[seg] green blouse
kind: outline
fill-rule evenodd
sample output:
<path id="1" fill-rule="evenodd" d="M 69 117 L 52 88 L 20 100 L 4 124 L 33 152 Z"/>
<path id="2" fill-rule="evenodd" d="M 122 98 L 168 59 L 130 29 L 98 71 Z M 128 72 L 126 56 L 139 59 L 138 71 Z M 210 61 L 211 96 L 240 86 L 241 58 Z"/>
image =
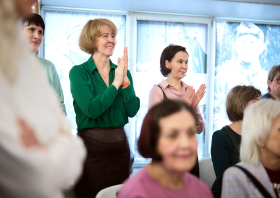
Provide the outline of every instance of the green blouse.
<path id="1" fill-rule="evenodd" d="M 229 135 L 224 126 L 222 129 L 217 131 L 213 133 L 212 139 L 211 154 L 213 164 L 216 176 L 216 180 L 214 182 L 212 187 L 212 191 L 214 195 L 215 198 L 218 198 L 221 192 L 221 181 L 224 171 L 231 166 L 241 161 L 240 160 L 239 153 Z M 229 127 L 234 136 L 240 146 L 241 140 L 241 135 L 240 135 L 235 132 Z"/>
<path id="2" fill-rule="evenodd" d="M 115 128 L 124 126 L 128 121 L 128 117 L 134 117 L 139 109 L 140 105 L 140 101 L 138 97 L 136 97 L 130 72 L 127 70 L 127 75 L 130 81 L 130 85 L 123 89 L 121 87 L 117 90 L 115 86 L 111 84 L 114 81 L 116 65 L 110 61 L 109 84 L 108 88 L 100 75 L 92 57 L 90 57 L 87 62 L 77 66 L 74 66 L 70 71 L 69 75 L 71 92 L 74 100 L 73 103 L 76 115 L 77 129 L 82 130 L 89 128 Z"/>

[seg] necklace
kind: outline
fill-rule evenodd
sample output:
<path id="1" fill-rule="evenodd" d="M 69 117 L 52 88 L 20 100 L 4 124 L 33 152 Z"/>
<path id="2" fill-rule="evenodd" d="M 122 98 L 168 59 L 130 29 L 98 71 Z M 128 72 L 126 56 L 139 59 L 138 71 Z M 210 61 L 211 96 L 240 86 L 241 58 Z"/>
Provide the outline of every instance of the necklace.
<path id="1" fill-rule="evenodd" d="M 103 78 L 107 79 L 107 77 L 109 76 L 109 72 L 107 76 L 103 76 L 100 71 L 99 73 Z"/>

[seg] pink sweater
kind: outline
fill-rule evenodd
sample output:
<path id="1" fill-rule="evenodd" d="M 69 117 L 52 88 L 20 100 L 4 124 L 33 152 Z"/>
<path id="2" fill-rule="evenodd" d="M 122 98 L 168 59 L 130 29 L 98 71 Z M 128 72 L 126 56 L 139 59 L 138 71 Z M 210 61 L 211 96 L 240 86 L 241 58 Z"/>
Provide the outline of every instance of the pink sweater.
<path id="1" fill-rule="evenodd" d="M 185 185 L 182 189 L 176 190 L 160 185 L 157 181 L 152 178 L 146 170 L 146 168 L 143 168 L 137 173 L 132 177 L 124 182 L 124 184 L 118 193 L 118 198 L 168 198 L 166 197 L 175 198 L 213 198 L 212 194 L 208 186 L 202 182 L 196 177 L 188 173 L 185 174 L 184 181 Z"/>
<path id="2" fill-rule="evenodd" d="M 177 89 L 170 85 L 169 84 L 166 80 L 162 80 L 159 84 L 163 90 L 166 95 L 167 98 L 170 99 L 181 99 L 182 97 L 185 93 L 188 87 L 188 86 L 186 83 L 182 82 L 183 86 L 181 91 L 180 93 Z M 162 91 L 158 86 L 154 86 L 151 90 L 149 95 L 149 99 L 148 108 L 149 109 L 153 106 L 161 102 L 164 98 Z M 195 111 L 197 115 L 197 119 L 198 123 L 197 128 L 197 133 L 199 134 L 203 131 L 204 127 L 204 122 L 199 109 L 198 106 L 195 110 Z"/>

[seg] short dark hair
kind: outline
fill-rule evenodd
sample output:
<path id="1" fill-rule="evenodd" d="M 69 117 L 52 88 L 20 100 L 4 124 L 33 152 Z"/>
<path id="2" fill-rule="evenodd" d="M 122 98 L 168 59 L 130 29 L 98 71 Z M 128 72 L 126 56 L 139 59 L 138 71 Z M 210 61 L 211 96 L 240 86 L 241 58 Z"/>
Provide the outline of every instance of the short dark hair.
<path id="1" fill-rule="evenodd" d="M 138 141 L 138 150 L 141 155 L 145 158 L 152 158 L 153 161 L 161 161 L 162 159 L 157 150 L 157 146 L 160 133 L 160 128 L 159 123 L 160 119 L 161 119 L 177 112 L 184 110 L 188 111 L 192 115 L 195 120 L 196 126 L 197 124 L 197 120 L 196 115 L 192 107 L 191 107 L 184 102 L 179 100 L 164 100 L 164 101 L 154 106 L 149 110 L 144 119 L 142 124 L 141 131 Z"/>
<path id="2" fill-rule="evenodd" d="M 249 101 L 253 100 L 259 97 L 261 97 L 261 93 L 260 90 L 252 86 L 240 85 L 233 87 L 230 91 L 227 96 L 226 103 L 226 110 L 229 120 L 233 122 L 238 121 L 243 121 L 244 111 Z"/>
<path id="3" fill-rule="evenodd" d="M 280 73 L 280 65 L 276 65 L 274 66 L 270 69 L 270 70 L 268 74 L 268 81 L 269 79 L 272 83 L 274 77 L 279 73 Z M 270 87 L 268 85 L 268 91 L 271 91 Z"/>
<path id="4" fill-rule="evenodd" d="M 45 31 L 45 25 L 44 21 L 40 15 L 33 13 L 23 18 L 23 24 L 26 24 L 28 26 L 32 24 L 35 24 L 37 26 L 42 27 L 43 31 L 43 35 Z"/>
<path id="5" fill-rule="evenodd" d="M 186 48 L 178 45 L 170 45 L 164 49 L 161 55 L 160 62 L 160 70 L 163 76 L 165 77 L 172 71 L 166 67 L 165 61 L 168 60 L 170 62 L 171 62 L 174 56 L 180 51 L 186 52 L 188 56 L 189 56 L 187 51 L 186 50 Z"/>

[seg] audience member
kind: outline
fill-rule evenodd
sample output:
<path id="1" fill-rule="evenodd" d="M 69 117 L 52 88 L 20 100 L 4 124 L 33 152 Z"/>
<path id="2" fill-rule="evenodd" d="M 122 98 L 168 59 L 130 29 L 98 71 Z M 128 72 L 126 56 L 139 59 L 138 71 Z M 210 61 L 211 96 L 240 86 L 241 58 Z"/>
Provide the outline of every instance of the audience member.
<path id="1" fill-rule="evenodd" d="M 211 152 L 212 160 L 216 176 L 216 179 L 212 187 L 212 191 L 215 198 L 221 197 L 221 181 L 223 173 L 227 168 L 239 162 L 240 161 L 239 154 L 239 150 L 241 139 L 241 130 L 244 111 L 246 107 L 252 104 L 258 100 L 261 95 L 260 91 L 252 86 L 239 85 L 231 89 L 227 97 L 226 104 L 226 112 L 229 118 L 232 123 L 213 133 L 212 140 Z"/>
<path id="2" fill-rule="evenodd" d="M 177 45 L 170 45 L 163 50 L 160 60 L 160 70 L 163 76 L 168 78 L 166 80 L 162 80 L 158 85 L 153 87 L 150 92 L 149 97 L 149 102 L 148 107 L 149 109 L 156 104 L 166 99 L 180 99 L 184 101 L 193 107 L 196 113 L 197 124 L 197 133 L 199 134 L 203 131 L 204 127 L 204 122 L 199 109 L 198 104 L 204 95 L 206 87 L 205 84 L 202 84 L 199 89 L 196 93 L 192 86 L 188 86 L 187 84 L 182 81 L 188 69 L 188 54 L 185 48 L 181 46 Z M 199 177 L 199 172 L 198 159 L 195 168 L 190 172 Z"/>
<path id="3" fill-rule="evenodd" d="M 267 82 L 268 86 L 268 90 L 269 92 L 262 96 L 264 97 L 261 98 L 269 98 L 273 99 L 280 100 L 280 65 L 276 65 L 278 66 L 273 66 L 270 70 L 269 75 L 268 73 L 268 78 Z"/>
<path id="4" fill-rule="evenodd" d="M 140 154 L 145 158 L 151 158 L 153 161 L 125 182 L 119 193 L 118 198 L 146 198 L 155 197 L 159 198 L 170 197 L 178 198 L 189 197 L 204 197 L 211 198 L 212 196 L 210 189 L 197 178 L 188 172 L 192 169 L 196 162 L 197 154 L 197 148 L 198 144 L 196 136 L 197 128 L 197 123 L 196 114 L 192 107 L 181 101 L 166 100 L 161 103 L 154 106 L 150 109 L 144 119 L 138 143 L 138 149 Z"/>
<path id="5" fill-rule="evenodd" d="M 24 26 L 22 32 L 24 36 L 28 41 L 29 47 L 31 51 L 35 54 L 35 53 L 39 48 L 43 40 L 44 35 L 45 31 L 45 24 L 41 16 L 37 14 L 32 13 L 32 14 L 27 16 L 23 18 L 23 22 Z M 63 93 L 58 75 L 55 67 L 53 63 L 48 60 L 42 58 L 38 56 L 37 58 L 38 58 L 45 70 L 47 75 L 48 80 L 50 84 L 54 89 L 58 95 L 58 97 L 62 107 L 62 110 L 66 113 L 64 102 L 64 98 Z"/>
<path id="6" fill-rule="evenodd" d="M 240 154 L 241 162 L 225 171 L 223 179 L 222 190 L 222 198 L 259 198 L 264 197 L 268 198 L 271 197 L 275 198 L 280 197 L 280 102 L 278 101 L 267 99 L 263 99 L 248 107 L 245 111 L 242 127 L 242 137 Z"/>
<path id="7" fill-rule="evenodd" d="M 127 48 L 125 48 L 123 57 L 118 59 L 118 65 L 113 64 L 110 59 L 113 54 L 116 43 L 116 39 L 117 29 L 114 23 L 106 19 L 97 19 L 93 20 L 89 20 L 82 30 L 79 41 L 79 45 L 81 49 L 91 55 L 87 62 L 72 68 L 69 75 L 71 87 L 71 91 L 74 101 L 73 103 L 76 114 L 76 119 L 78 130 L 78 134 L 84 141 L 88 151 L 83 174 L 75 189 L 76 198 L 95 197 L 100 190 L 113 185 L 120 184 L 129 177 L 130 169 L 130 150 L 126 134 L 124 130 L 124 125 L 128 123 L 128 117 L 135 116 L 140 106 L 140 100 L 135 94 L 132 78 L 128 69 Z"/>
<path id="8" fill-rule="evenodd" d="M 82 142 L 80 138 L 74 138 L 71 134 L 70 125 L 61 114 L 57 97 L 48 83 L 43 69 L 38 61 L 33 54 L 29 51 L 26 42 L 22 37 L 21 33 L 20 18 L 31 13 L 31 8 L 36 0 L 0 0 L 0 96 L 0 180 L 0 197 L 7 198 L 63 198 L 63 189 L 68 188 L 75 181 L 82 171 L 82 163 L 85 156 L 85 150 Z"/>

